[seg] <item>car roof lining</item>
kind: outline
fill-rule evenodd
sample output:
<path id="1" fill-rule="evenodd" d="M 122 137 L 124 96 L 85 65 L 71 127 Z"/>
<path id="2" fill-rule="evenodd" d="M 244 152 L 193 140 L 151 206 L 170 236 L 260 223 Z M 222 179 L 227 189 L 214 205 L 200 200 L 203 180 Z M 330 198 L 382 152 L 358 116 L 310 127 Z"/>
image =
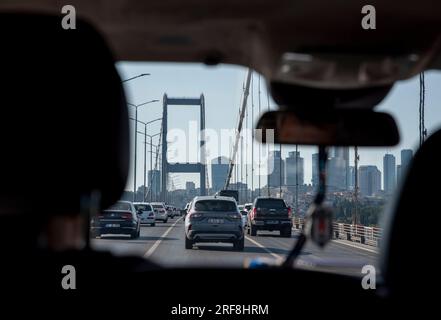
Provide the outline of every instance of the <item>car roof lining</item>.
<path id="1" fill-rule="evenodd" d="M 361 52 L 370 54 L 381 53 L 410 53 L 417 49 L 430 50 L 434 42 L 440 36 L 441 17 L 430 0 L 420 0 L 416 7 L 413 1 L 403 1 L 373 2 L 377 11 L 378 29 L 372 32 L 363 30 L 360 26 L 362 16 L 361 9 L 366 3 L 362 0 L 333 2 L 318 0 L 301 0 L 293 2 L 288 0 L 259 1 L 245 0 L 240 1 L 230 0 L 215 1 L 193 0 L 186 1 L 186 9 L 183 10 L 181 0 L 150 1 L 116 0 L 107 3 L 82 0 L 73 0 L 68 3 L 74 6 L 78 15 L 87 19 L 103 32 L 119 61 L 198 62 L 213 64 L 218 62 L 248 66 L 261 73 L 270 81 L 277 80 L 277 69 L 282 55 L 287 52 L 330 52 L 341 51 L 356 55 Z M 0 11 L 21 10 L 33 12 L 51 12 L 61 16 L 62 2 L 53 0 L 17 0 L 0 2 Z M 441 68 L 441 58 L 439 57 L 424 67 Z M 413 10 L 408 10 L 410 4 Z"/>

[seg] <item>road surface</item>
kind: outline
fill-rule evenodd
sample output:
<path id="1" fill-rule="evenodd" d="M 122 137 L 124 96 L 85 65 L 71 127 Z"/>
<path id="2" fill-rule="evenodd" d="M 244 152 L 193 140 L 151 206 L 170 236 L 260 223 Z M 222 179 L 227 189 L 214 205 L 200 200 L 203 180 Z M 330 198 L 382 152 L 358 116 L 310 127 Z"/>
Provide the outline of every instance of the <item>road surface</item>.
<path id="1" fill-rule="evenodd" d="M 247 260 L 259 257 L 277 260 L 284 259 L 295 242 L 298 235 L 294 232 L 292 238 L 281 238 L 277 232 L 259 232 L 257 236 L 246 236 L 245 247 L 243 252 L 233 250 L 232 244 L 216 244 L 208 243 L 196 244 L 192 250 L 185 250 L 184 245 L 184 225 L 181 216 L 174 219 L 169 219 L 168 223 L 157 222 L 155 227 L 147 226 L 142 226 L 140 239 L 134 239 L 124 236 L 104 236 L 99 239 L 93 239 L 92 244 L 95 249 L 102 250 L 109 250 L 115 254 L 120 255 L 133 254 L 146 257 L 166 267 L 206 266 L 221 267 L 243 267 Z M 376 265 L 378 257 L 376 248 L 341 240 L 331 241 L 323 250 L 310 242 L 306 245 L 297 263 L 299 267 L 313 268 L 333 272 L 341 272 L 356 275 L 361 275 L 361 270 L 364 265 Z"/>

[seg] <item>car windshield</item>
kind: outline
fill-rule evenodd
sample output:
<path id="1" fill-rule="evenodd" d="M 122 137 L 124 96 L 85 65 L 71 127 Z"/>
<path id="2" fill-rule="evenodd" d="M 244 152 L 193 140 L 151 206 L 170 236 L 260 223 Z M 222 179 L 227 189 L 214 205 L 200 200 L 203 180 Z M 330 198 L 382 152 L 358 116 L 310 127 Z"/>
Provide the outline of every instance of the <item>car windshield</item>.
<path id="1" fill-rule="evenodd" d="M 231 201 L 219 200 L 200 200 L 194 203 L 194 210 L 197 211 L 203 211 L 232 212 L 237 211 L 237 207 L 235 203 Z"/>
<path id="2" fill-rule="evenodd" d="M 117 210 L 130 211 L 131 209 L 131 207 L 129 203 L 128 203 L 119 202 L 111 206 L 108 210 Z"/>
<path id="3" fill-rule="evenodd" d="M 219 196 L 223 189 L 238 195 L 237 203 L 250 210 L 252 204 L 265 209 L 244 218 L 244 251 L 234 252 L 232 243 L 195 243 L 193 247 L 206 250 L 182 250 L 187 223 L 192 217 L 192 207 L 197 211 L 238 211 L 233 201 L 199 199 L 187 211 L 166 211 L 163 216 L 157 215 L 155 226 L 141 226 L 140 246 L 123 239 L 107 242 L 102 239 L 93 239 L 92 244 L 119 252 L 121 247 L 132 249 L 142 256 L 148 251 L 148 259 L 169 266 L 205 265 L 242 267 L 245 260 L 262 257 L 278 261 L 283 260 L 291 250 L 304 226 L 304 219 L 318 189 L 318 148 L 314 146 L 266 144 L 256 142 L 254 128 L 261 114 L 279 108 L 267 88 L 264 77 L 256 72 L 251 73 L 249 87 L 249 95 L 243 115 L 242 132 L 239 138 L 233 168 L 229 170 L 249 70 L 243 67 L 220 64 L 214 68 L 198 64 L 118 62 L 116 66 L 123 80 L 142 74 L 150 74 L 124 83 L 129 103 L 140 106 L 137 112 L 138 121 L 135 127 L 136 108 L 129 105 L 132 143 L 131 156 L 135 159 L 134 136 L 137 131 L 136 171 L 132 168 L 122 200 L 135 202 L 144 200 L 166 202 L 171 206 L 183 208 L 200 196 Z M 397 120 L 402 142 L 395 147 L 381 148 L 328 147 L 326 203 L 333 211 L 333 239 L 322 249 L 308 241 L 304 249 L 307 254 L 299 256 L 300 266 L 312 266 L 327 270 L 359 275 L 362 265 L 377 265 L 383 233 L 381 223 L 384 211 L 390 203 L 405 175 L 419 144 L 419 105 L 420 87 L 419 76 L 397 83 L 376 109 L 389 113 Z M 429 135 L 441 125 L 441 111 L 436 108 L 440 100 L 441 72 L 429 72 L 425 74 L 426 128 Z M 199 133 L 202 107 L 204 108 L 206 148 L 202 152 Z M 147 127 L 148 145 L 144 140 L 144 123 L 152 121 Z M 167 127 L 164 129 L 163 112 L 167 103 Z M 162 204 L 151 204 L 156 210 L 162 208 Z M 163 172 L 165 158 L 168 172 Z M 291 210 L 276 210 L 290 206 Z"/>
<path id="4" fill-rule="evenodd" d="M 258 208 L 275 209 L 287 208 L 286 207 L 285 203 L 283 200 L 279 199 L 260 199 L 256 201 L 256 205 L 254 205 Z"/>
<path id="5" fill-rule="evenodd" d="M 152 211 L 152 207 L 150 205 L 146 204 L 135 204 L 134 206 L 136 210 L 148 211 Z"/>

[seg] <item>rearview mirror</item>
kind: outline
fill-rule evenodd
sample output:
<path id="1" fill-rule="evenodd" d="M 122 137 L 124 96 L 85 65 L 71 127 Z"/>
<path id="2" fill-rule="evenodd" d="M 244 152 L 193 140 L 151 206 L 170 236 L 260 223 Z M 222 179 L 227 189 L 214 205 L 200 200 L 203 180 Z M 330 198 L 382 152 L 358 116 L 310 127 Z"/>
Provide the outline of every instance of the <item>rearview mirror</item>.
<path id="1" fill-rule="evenodd" d="M 312 112 L 298 112 L 290 110 L 271 111 L 262 115 L 257 125 L 257 129 L 262 129 L 262 135 L 256 133 L 256 139 L 260 142 L 266 143 L 271 142 L 285 144 L 316 145 L 329 146 L 395 146 L 399 141 L 399 135 L 397 126 L 395 121 L 389 114 L 367 110 L 332 109 L 334 110 L 323 110 Z"/>

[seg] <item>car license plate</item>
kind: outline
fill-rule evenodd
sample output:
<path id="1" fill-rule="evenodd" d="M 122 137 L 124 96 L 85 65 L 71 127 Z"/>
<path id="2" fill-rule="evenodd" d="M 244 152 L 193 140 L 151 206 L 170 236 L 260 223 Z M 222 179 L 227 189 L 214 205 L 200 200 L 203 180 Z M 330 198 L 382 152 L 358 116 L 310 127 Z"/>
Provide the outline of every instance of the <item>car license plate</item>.
<path id="1" fill-rule="evenodd" d="M 106 227 L 111 228 L 115 228 L 120 227 L 120 224 L 106 224 Z"/>
<path id="2" fill-rule="evenodd" d="M 270 221 L 272 220 L 265 222 L 268 224 L 278 224 L 278 221 Z"/>
<path id="3" fill-rule="evenodd" d="M 222 219 L 215 219 L 211 218 L 213 219 L 208 219 L 208 222 L 212 224 L 220 224 L 224 223 L 224 220 Z"/>

